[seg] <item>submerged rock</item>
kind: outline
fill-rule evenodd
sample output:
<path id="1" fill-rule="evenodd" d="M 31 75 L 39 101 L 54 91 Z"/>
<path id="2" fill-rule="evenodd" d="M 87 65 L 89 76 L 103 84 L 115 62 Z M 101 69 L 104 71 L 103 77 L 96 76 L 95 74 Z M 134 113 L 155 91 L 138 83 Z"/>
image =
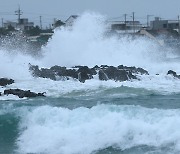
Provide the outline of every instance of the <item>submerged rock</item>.
<path id="1" fill-rule="evenodd" d="M 105 65 L 97 66 L 97 65 L 92 68 L 90 68 L 87 66 L 76 66 L 72 68 L 68 68 L 59 66 L 54 66 L 48 69 L 49 68 L 41 68 L 40 70 L 38 66 L 30 65 L 29 69 L 34 77 L 38 77 L 47 78 L 54 80 L 61 79 L 67 79 L 71 78 L 79 80 L 81 82 L 85 82 L 86 80 L 93 79 L 93 76 L 98 74 L 99 80 L 106 80 L 104 81 L 110 80 L 121 81 L 125 81 L 133 79 L 138 79 L 137 74 L 143 74 L 148 75 L 148 72 L 145 70 L 141 68 L 131 67 L 120 65 L 117 67 Z"/>
<path id="2" fill-rule="evenodd" d="M 4 90 L 4 95 L 9 95 L 10 94 L 18 96 L 20 98 L 28 97 L 29 98 L 41 96 L 45 97 L 43 96 L 45 96 L 44 93 L 36 93 L 29 91 L 31 90 L 24 91 L 26 90 L 16 89 L 6 89 L 8 90 Z"/>
<path id="3" fill-rule="evenodd" d="M 176 78 L 180 79 L 180 75 L 176 75 L 178 74 L 174 71 L 172 70 L 169 70 L 167 74 L 167 75 L 171 75 Z"/>
<path id="4" fill-rule="evenodd" d="M 15 82 L 14 81 L 13 79 L 1 78 L 0 79 L 0 86 L 4 86 L 9 85 Z"/>

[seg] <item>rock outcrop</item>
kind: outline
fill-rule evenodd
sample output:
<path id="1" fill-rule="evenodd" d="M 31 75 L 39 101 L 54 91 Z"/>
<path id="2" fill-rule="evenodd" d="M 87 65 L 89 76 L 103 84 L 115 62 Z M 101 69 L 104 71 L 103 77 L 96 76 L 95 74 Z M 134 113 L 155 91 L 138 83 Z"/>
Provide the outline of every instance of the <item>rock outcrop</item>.
<path id="1" fill-rule="evenodd" d="M 84 82 L 87 80 L 92 79 L 94 75 L 98 75 L 100 81 L 101 80 L 106 80 L 104 81 L 110 80 L 121 81 L 125 81 L 133 79 L 138 79 L 137 74 L 143 74 L 148 75 L 148 72 L 145 70 L 141 68 L 131 67 L 120 65 L 117 67 L 105 65 L 101 65 L 100 67 L 96 65 L 95 67 L 91 68 L 90 68 L 86 66 L 76 66 L 72 68 L 68 68 L 59 66 L 54 66 L 48 69 L 49 68 L 41 68 L 40 70 L 38 66 L 31 65 L 30 64 L 29 69 L 34 77 L 48 78 L 54 80 L 62 79 L 63 80 L 67 80 L 71 78 L 79 80 L 80 82 Z"/>
<path id="2" fill-rule="evenodd" d="M 45 96 L 44 93 L 36 93 L 29 91 L 31 90 L 24 91 L 26 90 L 16 89 L 6 89 L 8 90 L 4 90 L 4 95 L 9 95 L 10 94 L 18 96 L 20 98 L 24 98 L 25 97 L 30 98 L 34 97 L 43 96 L 44 97 Z"/>
<path id="3" fill-rule="evenodd" d="M 4 86 L 9 85 L 15 82 L 14 81 L 13 79 L 1 78 L 0 79 L 0 86 Z"/>
<path id="4" fill-rule="evenodd" d="M 169 70 L 167 74 L 167 75 L 171 75 L 176 78 L 180 79 L 180 75 L 176 75 L 178 74 L 174 71 L 172 70 Z"/>
<path id="5" fill-rule="evenodd" d="M 98 76 L 99 74 L 99 78 L 100 80 L 104 80 L 106 81 L 110 79 L 110 80 L 121 81 L 126 81 L 132 79 L 137 79 L 137 77 L 136 76 L 132 74 L 132 71 L 123 69 L 118 69 L 118 67 L 108 66 L 109 67 L 101 68 L 99 71 Z"/>

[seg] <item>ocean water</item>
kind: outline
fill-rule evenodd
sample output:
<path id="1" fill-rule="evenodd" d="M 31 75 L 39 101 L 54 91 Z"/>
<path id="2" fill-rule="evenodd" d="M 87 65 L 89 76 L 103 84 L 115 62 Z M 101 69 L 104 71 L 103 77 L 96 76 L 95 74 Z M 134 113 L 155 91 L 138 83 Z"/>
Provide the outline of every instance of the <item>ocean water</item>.
<path id="1" fill-rule="evenodd" d="M 171 69 L 180 74 L 180 53 L 176 50 L 167 46 L 160 46 L 155 42 L 144 37 L 134 38 L 127 36 L 120 37 L 108 34 L 104 16 L 92 12 L 82 14 L 71 28 L 66 28 L 56 29 L 54 34 L 47 44 L 42 50 L 42 57 L 35 57 L 28 53 L 14 49 L 15 50 L 0 49 L 0 77 L 6 77 L 15 79 L 15 83 L 6 87 L 0 87 L 0 92 L 9 88 L 18 88 L 35 92 L 46 92 L 46 97 L 29 99 L 25 98 L 21 99 L 12 95 L 0 97 L 0 154 L 176 154 L 180 153 L 180 80 L 166 74 Z M 86 65 L 90 67 L 103 64 L 116 66 L 121 64 L 131 66 L 141 67 L 149 71 L 149 75 L 138 76 L 141 80 L 135 80 L 122 82 L 108 81 L 99 81 L 96 76 L 91 80 L 87 80 L 84 84 L 74 80 L 62 81 L 53 81 L 49 79 L 34 78 L 28 70 L 29 63 L 43 67 L 50 67 L 56 65 L 71 67 L 77 65 Z"/>

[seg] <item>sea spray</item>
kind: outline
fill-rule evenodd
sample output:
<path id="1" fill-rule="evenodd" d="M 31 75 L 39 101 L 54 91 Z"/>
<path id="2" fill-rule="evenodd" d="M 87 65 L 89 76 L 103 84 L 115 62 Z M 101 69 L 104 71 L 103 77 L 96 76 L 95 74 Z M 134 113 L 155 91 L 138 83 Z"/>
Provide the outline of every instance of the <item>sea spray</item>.
<path id="1" fill-rule="evenodd" d="M 107 23 L 107 19 L 103 16 L 99 14 L 95 13 L 89 13 L 87 12 L 79 16 L 72 27 L 63 27 L 55 29 L 54 33 L 52 37 L 48 42 L 39 55 L 44 55 L 41 57 L 34 57 L 34 51 L 21 51 L 25 48 L 21 49 L 15 47 L 10 50 L 9 48 L 1 48 L 0 52 L 1 60 L 1 65 L 0 63 L 2 77 L 22 78 L 29 78 L 31 75 L 28 70 L 28 64 L 38 65 L 42 67 L 48 67 L 56 65 L 70 67 L 77 65 L 86 65 L 92 67 L 96 65 L 110 65 L 117 66 L 122 64 L 128 66 L 132 66 L 141 67 L 145 69 L 150 73 L 155 74 L 166 74 L 168 70 L 172 69 L 178 73 L 180 72 L 179 61 L 179 55 L 171 49 L 159 46 L 156 42 L 145 37 L 133 37 L 129 35 L 109 35 L 110 33 Z"/>
<path id="2" fill-rule="evenodd" d="M 164 73 L 168 71 L 168 69 L 172 69 L 176 67 L 176 71 L 180 71 L 180 68 L 176 66 L 177 62 L 178 61 L 173 61 L 172 54 L 174 58 L 179 56 L 163 47 L 153 40 L 141 36 L 137 37 L 133 37 L 130 35 L 106 35 L 110 32 L 107 25 L 107 21 L 105 17 L 101 15 L 93 13 L 84 13 L 75 21 L 73 27 L 63 27 L 55 30 L 54 34 L 44 49 L 45 54 L 43 60 L 44 66 L 49 67 L 55 65 L 66 66 L 71 67 L 77 65 L 85 65 L 93 67 L 93 66 L 105 64 L 110 65 L 117 66 L 121 64 L 125 65 L 130 66 L 142 67 L 155 74 L 158 73 Z M 171 56 L 172 60 L 168 61 Z"/>
<path id="3" fill-rule="evenodd" d="M 89 154 L 96 151 L 110 147 L 118 148 L 122 150 L 144 145 L 158 149 L 167 146 L 169 150 L 171 148 L 177 152 L 180 150 L 180 135 L 178 126 L 180 123 L 180 113 L 179 109 L 173 110 L 169 110 L 149 109 L 141 107 L 129 106 L 98 105 L 90 109 L 84 108 L 79 108 L 72 110 L 61 108 L 46 106 L 37 108 L 32 111 L 29 111 L 27 115 L 23 115 L 21 125 L 22 133 L 18 139 L 19 150 L 23 153 L 53 153 L 72 154 L 77 153 L 81 154 L 85 153 Z"/>
<path id="4" fill-rule="evenodd" d="M 108 32 L 105 18 L 99 14 L 91 13 L 85 13 L 78 18 L 73 27 L 63 28 L 57 29 L 43 50 L 43 57 L 37 60 L 21 51 L 17 50 L 1 49 L 0 54 L 1 59 L 0 63 L 1 77 L 11 77 L 15 79 L 15 83 L 6 87 L 1 87 L 1 92 L 7 88 L 17 88 L 39 92 L 46 92 L 46 97 L 34 99 L 18 99 L 13 96 L 6 96 L 4 95 L 0 97 L 0 153 L 20 154 L 25 153 L 51 153 L 55 154 L 94 153 L 111 153 L 128 153 L 148 154 L 157 153 L 161 154 L 168 153 L 180 153 L 180 136 L 179 132 L 180 116 L 180 106 L 179 102 L 180 98 L 180 80 L 166 74 L 169 68 L 180 73 L 178 54 L 172 49 L 161 47 L 152 40 L 142 37 L 112 35 Z M 151 75 L 139 75 L 140 80 L 133 81 L 117 82 L 112 80 L 106 81 L 101 81 L 96 77 L 83 83 L 73 80 L 59 81 L 55 81 L 48 79 L 32 77 L 28 69 L 29 63 L 43 67 L 57 65 L 71 67 L 77 65 L 85 65 L 92 66 L 104 64 L 111 65 L 122 65 L 141 67 L 148 70 Z M 144 152 L 137 152 L 137 149 L 142 149 Z"/>
<path id="5" fill-rule="evenodd" d="M 4 77 L 16 79 L 20 80 L 21 79 L 25 79 L 30 77 L 30 73 L 28 67 L 28 63 L 37 61 L 31 57 L 27 55 L 23 55 L 17 51 L 15 51 L 11 53 L 7 50 L 0 50 L 0 55 L 1 59 L 0 64 L 0 77 Z"/>

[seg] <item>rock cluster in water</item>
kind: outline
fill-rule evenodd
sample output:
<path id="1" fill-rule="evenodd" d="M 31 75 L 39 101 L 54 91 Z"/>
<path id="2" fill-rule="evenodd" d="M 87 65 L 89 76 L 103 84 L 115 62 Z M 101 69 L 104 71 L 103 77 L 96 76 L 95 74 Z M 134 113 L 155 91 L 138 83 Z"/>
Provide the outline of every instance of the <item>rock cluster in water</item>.
<path id="1" fill-rule="evenodd" d="M 2 94 L 0 91 L 0 96 L 4 95 L 8 95 L 10 94 L 18 96 L 19 98 L 23 98 L 25 97 L 29 98 L 41 96 L 45 96 L 44 93 L 38 93 L 32 92 L 29 90 L 13 89 L 6 89 Z M 15 81 L 12 79 L 4 78 L 0 78 L 0 86 L 4 86 L 3 87 L 14 83 Z"/>
<path id="2" fill-rule="evenodd" d="M 4 95 L 9 95 L 10 94 L 18 96 L 20 98 L 24 98 L 25 97 L 30 98 L 34 97 L 43 96 L 44 97 L 45 96 L 44 93 L 36 93 L 32 92 L 29 90 L 14 89 L 7 89 L 5 90 L 4 91 Z"/>
<path id="3" fill-rule="evenodd" d="M 138 79 L 137 75 L 139 74 L 143 75 L 142 74 L 148 75 L 148 71 L 144 70 L 143 68 L 129 67 L 121 65 L 120 65 L 117 67 L 104 65 L 98 66 L 96 65 L 95 67 L 91 68 L 90 68 L 86 66 L 76 66 L 72 68 L 68 68 L 59 66 L 54 66 L 50 68 L 41 68 L 41 69 L 36 65 L 31 65 L 30 63 L 29 68 L 29 69 L 34 77 L 48 78 L 54 80 L 58 80 L 60 79 L 67 80 L 71 78 L 79 80 L 79 81 L 84 83 L 86 80 L 93 79 L 95 75 L 98 75 L 99 80 L 106 80 L 104 81 L 110 80 L 121 81 L 125 81 L 133 79 Z"/>
<path id="4" fill-rule="evenodd" d="M 169 70 L 167 74 L 167 75 L 171 75 L 176 78 L 180 79 L 180 75 L 176 75 L 178 74 L 174 71 L 172 70 Z"/>
<path id="5" fill-rule="evenodd" d="M 54 80 L 60 80 L 58 79 L 64 80 L 68 80 L 71 78 L 79 80 L 80 82 L 84 82 L 87 80 L 92 79 L 95 77 L 93 76 L 98 76 L 99 80 L 103 80 L 105 81 L 110 80 L 121 81 L 125 81 L 135 79 L 139 80 L 138 78 L 138 74 L 143 75 L 149 75 L 148 71 L 142 68 L 130 67 L 120 65 L 117 67 L 105 65 L 97 66 L 90 68 L 86 66 L 76 66 L 72 68 L 68 68 L 59 66 L 54 66 L 48 69 L 49 68 L 44 68 L 38 69 L 40 68 L 36 65 L 31 65 L 30 64 L 29 69 L 34 77 L 48 78 Z M 0 91 L 0 96 L 4 95 L 8 95 L 10 94 L 18 96 L 19 98 L 23 98 L 25 97 L 29 98 L 41 96 L 45 97 L 44 93 L 39 93 L 31 92 L 30 90 L 12 89 L 6 89 L 2 94 Z M 14 83 L 15 81 L 12 79 L 4 78 L 0 78 L 0 86 L 6 86 Z M 180 75 L 177 75 L 176 71 L 170 70 L 169 70 L 167 74 L 167 75 L 171 75 L 176 78 L 180 80 Z"/>
<path id="6" fill-rule="evenodd" d="M 4 78 L 0 78 L 0 86 L 6 86 L 11 84 L 15 82 L 14 81 L 13 79 Z"/>

